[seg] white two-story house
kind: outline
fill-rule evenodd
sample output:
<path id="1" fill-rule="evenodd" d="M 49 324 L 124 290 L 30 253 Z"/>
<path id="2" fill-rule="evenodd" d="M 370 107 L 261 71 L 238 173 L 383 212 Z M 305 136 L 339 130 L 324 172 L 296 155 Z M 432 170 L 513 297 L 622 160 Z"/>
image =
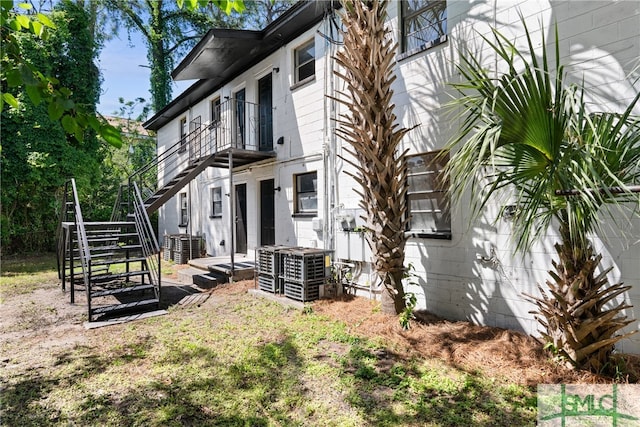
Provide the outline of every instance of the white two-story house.
<path id="1" fill-rule="evenodd" d="M 248 254 L 261 245 L 284 245 L 331 249 L 334 259 L 349 265 L 359 286 L 374 296 L 379 292 L 369 274 L 369 252 L 361 233 L 353 232 L 361 222 L 355 183 L 347 174 L 351 167 L 343 158 L 343 143 L 334 132 L 340 107 L 331 97 L 345 85 L 332 73 L 336 66 L 333 56 L 340 47 L 340 22 L 336 1 L 300 1 L 262 31 L 210 30 L 173 72 L 174 80 L 195 80 L 194 84 L 144 124 L 147 129 L 157 131 L 159 163 L 157 172 L 161 187 L 171 182 L 179 183 L 158 200 L 160 235 L 181 233 L 202 236 L 208 256 Z M 636 1 L 576 1 L 528 0 L 438 1 L 390 1 L 387 21 L 398 44 L 394 98 L 398 120 L 405 127 L 416 127 L 403 139 L 403 148 L 409 148 L 410 188 L 408 198 L 411 217 L 405 261 L 414 265 L 418 283 L 408 286 L 418 297 L 418 306 L 445 317 L 536 333 L 538 327 L 522 294 L 538 294 L 536 283 L 544 283 L 553 258 L 556 235 L 546 236 L 528 255 L 513 255 L 509 242 L 512 219 L 499 213 L 509 200 L 489 206 L 482 220 L 470 225 L 466 206 L 449 206 L 446 193 L 437 191 L 435 180 L 441 166 L 429 161 L 455 133 L 460 123 L 451 120 L 446 105 L 453 93 L 448 83 L 459 78 L 454 66 L 459 47 L 474 46 L 488 66 L 497 60 L 481 39 L 495 27 L 519 43 L 523 36 L 521 14 L 536 38 L 551 43 L 556 22 L 560 33 L 560 52 L 572 78 L 590 88 L 591 101 L 601 109 L 620 110 L 638 91 L 640 47 L 640 3 Z M 640 317 L 640 219 L 629 223 L 626 235 L 594 236 L 595 245 L 604 255 L 603 266 L 614 266 L 609 280 L 633 285 L 625 297 L 634 307 L 626 312 L 632 318 Z M 623 351 L 640 353 L 640 333 L 619 343 Z M 635 322 L 626 329 L 638 328 Z"/>

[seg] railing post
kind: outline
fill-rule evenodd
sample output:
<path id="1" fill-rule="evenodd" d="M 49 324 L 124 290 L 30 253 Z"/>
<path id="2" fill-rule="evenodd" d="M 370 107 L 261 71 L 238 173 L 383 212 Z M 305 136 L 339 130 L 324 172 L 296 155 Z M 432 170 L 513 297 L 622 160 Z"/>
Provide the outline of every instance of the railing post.
<path id="1" fill-rule="evenodd" d="M 229 169 L 229 185 L 230 189 L 229 192 L 230 206 L 231 238 L 230 247 L 231 251 L 230 256 L 231 266 L 231 270 L 232 280 L 234 273 L 234 264 L 235 242 L 235 225 L 236 221 L 235 202 L 235 195 L 233 185 L 233 152 L 234 151 L 230 150 L 228 155 Z"/>
<path id="2" fill-rule="evenodd" d="M 68 233 L 68 244 L 70 272 L 70 300 L 71 304 L 75 304 L 75 282 L 74 263 L 73 240 L 73 234 L 75 226 L 71 226 Z"/>

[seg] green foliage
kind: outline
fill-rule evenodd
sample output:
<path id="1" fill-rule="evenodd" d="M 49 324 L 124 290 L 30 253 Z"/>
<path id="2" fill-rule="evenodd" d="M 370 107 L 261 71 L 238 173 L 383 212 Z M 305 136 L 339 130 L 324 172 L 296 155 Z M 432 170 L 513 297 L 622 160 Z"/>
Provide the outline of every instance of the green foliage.
<path id="1" fill-rule="evenodd" d="M 493 38 L 483 37 L 508 71 L 495 79 L 492 70 L 487 70 L 470 50 L 461 52 L 461 62 L 458 68 L 464 81 L 453 85 L 461 95 L 452 105 L 460 108 L 461 131 L 449 145 L 452 153 L 447 170 L 451 178 L 452 190 L 458 200 L 467 188 L 474 189 L 473 213 L 478 216 L 488 202 L 506 189 L 512 191 L 518 211 L 518 221 L 513 222 L 516 249 L 528 249 L 536 239 L 545 234 L 554 219 L 567 226 L 571 243 L 580 249 L 587 246 L 587 234 L 599 230 L 602 214 L 618 212 L 622 201 L 640 201 L 640 197 L 630 192 L 627 186 L 640 183 L 640 118 L 632 113 L 640 98 L 639 93 L 621 114 L 610 112 L 591 113 L 582 87 L 568 84 L 560 57 L 558 35 L 556 30 L 554 55 L 547 51 L 547 41 L 543 39 L 540 47 L 532 41 L 523 18 L 528 43 L 527 50 L 520 50 L 505 36 L 494 29 Z M 573 197 L 557 195 L 562 190 L 577 190 Z M 619 187 L 624 194 L 612 194 L 611 187 Z"/>
<path id="2" fill-rule="evenodd" d="M 150 107 L 144 98 L 138 98 L 132 101 L 126 101 L 120 97 L 120 109 L 114 113 L 118 116 L 110 118 L 112 124 L 122 135 L 123 146 L 119 148 L 108 146 L 103 144 L 100 151 L 103 159 L 100 165 L 100 169 L 102 178 L 99 186 L 90 194 L 86 194 L 82 211 L 87 210 L 93 218 L 106 220 L 110 217 L 121 184 L 125 183 L 130 175 L 150 162 L 156 156 L 156 142 L 154 136 L 145 133 L 141 125 L 147 115 Z M 134 112 L 139 106 L 143 106 L 140 114 L 134 116 Z"/>
<path id="3" fill-rule="evenodd" d="M 527 45 L 522 51 L 506 36 L 493 29 L 493 37 L 482 37 L 497 57 L 496 68 L 507 71 L 494 78 L 494 70 L 485 70 L 480 60 L 469 51 L 462 52 L 459 68 L 463 83 L 453 84 L 461 96 L 453 103 L 460 111 L 461 130 L 448 147 L 453 153 L 447 169 L 457 201 L 468 188 L 474 193 L 473 213 L 476 218 L 492 199 L 511 193 L 517 210 L 517 220 L 512 223 L 516 251 L 525 252 L 553 226 L 558 228 L 560 243 L 555 246 L 560 261 L 552 261 L 551 279 L 546 282 L 547 291 L 538 286 L 543 297 L 525 296 L 539 307 L 533 314 L 542 327 L 541 335 L 548 342 L 553 342 L 551 350 L 570 361 L 572 365 L 598 371 L 610 356 L 614 343 L 626 335 L 618 333 L 631 322 L 623 312 L 630 307 L 624 303 L 611 303 L 630 288 L 619 284 L 609 285 L 606 276 L 609 270 L 599 271 L 600 256 L 596 254 L 589 236 L 600 232 L 606 218 L 617 224 L 623 234 L 629 220 L 639 214 L 640 193 L 633 193 L 631 186 L 640 183 L 640 116 L 632 114 L 640 99 L 639 92 L 622 112 L 594 112 L 585 87 L 569 84 L 561 61 L 558 29 L 550 45 L 555 46 L 554 55 L 547 51 L 547 42 L 543 36 L 541 46 L 533 40 L 522 16 Z"/>
<path id="4" fill-rule="evenodd" d="M 405 331 L 411 328 L 410 321 L 416 317 L 412 313 L 417 303 L 417 299 L 415 294 L 411 292 L 407 292 L 404 296 L 405 300 L 405 308 L 399 315 L 399 321 L 401 326 Z M 415 272 L 415 266 L 410 262 L 408 266 L 405 270 L 404 275 L 405 286 L 410 285 L 417 285 L 417 275 Z"/>
<path id="5" fill-rule="evenodd" d="M 42 103 L 46 104 L 49 119 L 60 123 L 67 134 L 79 141 L 83 140 L 87 128 L 102 135 L 108 143 L 118 147 L 121 143 L 119 134 L 103 119 L 96 117 L 94 104 L 85 104 L 77 101 L 85 98 L 80 94 L 74 94 L 74 90 L 81 90 L 85 86 L 67 87 L 61 82 L 58 76 L 46 72 L 47 67 L 33 62 L 29 52 L 24 51 L 24 44 L 22 40 L 26 37 L 46 43 L 58 32 L 58 25 L 49 16 L 39 13 L 30 15 L 26 14 L 33 8 L 29 3 L 18 3 L 18 11 L 14 11 L 14 0 L 3 0 L 0 4 L 0 22 L 2 38 L 0 45 L 0 56 L 2 60 L 0 71 L 1 76 L 0 111 L 4 111 L 5 102 L 11 109 L 20 109 L 21 98 L 15 92 L 23 92 L 33 105 L 38 106 Z M 67 52 L 71 55 L 77 54 L 70 48 Z M 74 47 L 91 46 L 85 43 Z"/>
<path id="6" fill-rule="evenodd" d="M 60 88 L 51 103 L 37 102 L 23 86 L 10 86 L 6 89 L 18 100 L 18 107 L 2 110 L 2 134 L 3 148 L 1 153 L 2 169 L 2 246 L 4 252 L 44 250 L 52 249 L 55 229 L 58 220 L 56 200 L 65 181 L 74 176 L 80 187 L 89 194 L 100 184 L 101 145 L 94 130 L 101 126 L 95 117 L 95 108 L 100 92 L 99 73 L 93 62 L 98 51 L 88 27 L 88 17 L 85 10 L 67 0 L 58 4 L 49 18 L 54 25 L 46 38 L 35 37 L 31 32 L 14 32 L 12 39 L 24 63 L 55 80 Z M 71 109 L 80 105 L 86 114 L 70 116 Z"/>
<path id="7" fill-rule="evenodd" d="M 411 320 L 415 318 L 413 314 L 413 311 L 416 305 L 417 301 L 416 297 L 414 293 L 410 292 L 405 294 L 405 308 L 399 316 L 399 321 L 401 326 L 404 330 L 408 330 L 411 326 L 410 324 Z"/>
<path id="8" fill-rule="evenodd" d="M 191 10 L 195 10 L 199 8 L 206 8 L 210 3 L 214 5 L 223 11 L 228 15 L 235 11 L 236 12 L 241 13 L 246 10 L 246 6 L 244 0 L 185 0 L 176 0 L 177 5 L 181 9 L 186 6 L 186 9 Z"/>

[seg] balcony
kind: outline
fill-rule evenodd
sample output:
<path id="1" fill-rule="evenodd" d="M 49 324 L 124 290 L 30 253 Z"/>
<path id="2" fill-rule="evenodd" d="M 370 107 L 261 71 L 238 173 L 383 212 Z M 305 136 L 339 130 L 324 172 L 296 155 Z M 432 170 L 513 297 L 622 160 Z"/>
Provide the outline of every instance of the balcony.
<path id="1" fill-rule="evenodd" d="M 200 116 L 189 123 L 190 131 L 171 146 L 162 152 L 151 162 L 130 176 L 130 181 L 137 182 L 151 211 L 156 209 L 176 192 L 208 167 L 232 169 L 257 162 L 275 158 L 276 154 L 273 149 L 273 133 L 272 108 L 238 99 L 230 99 L 215 106 L 210 124 L 201 124 Z"/>

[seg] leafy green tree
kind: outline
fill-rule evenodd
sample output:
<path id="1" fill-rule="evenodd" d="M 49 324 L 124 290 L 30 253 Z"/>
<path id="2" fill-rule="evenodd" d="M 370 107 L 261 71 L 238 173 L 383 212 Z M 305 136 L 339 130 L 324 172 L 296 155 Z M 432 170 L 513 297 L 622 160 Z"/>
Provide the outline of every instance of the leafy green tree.
<path id="1" fill-rule="evenodd" d="M 586 368 L 598 372 L 606 366 L 616 342 L 627 335 L 620 330 L 631 322 L 622 312 L 630 306 L 615 300 L 631 287 L 619 283 L 610 285 L 605 277 L 610 268 L 597 272 L 601 259 L 589 238 L 598 233 L 605 219 L 620 221 L 638 213 L 637 208 L 640 198 L 630 186 L 640 183 L 640 117 L 631 114 L 640 97 L 639 93 L 622 113 L 590 111 L 585 100 L 586 89 L 565 83 L 565 68 L 561 62 L 557 29 L 555 35 L 555 56 L 549 55 L 543 39 L 541 57 L 525 26 L 529 51 L 521 51 L 498 31 L 484 41 L 496 52 L 499 61 L 498 70 L 507 70 L 498 79 L 469 51 L 461 52 L 460 72 L 464 81 L 453 85 L 461 94 L 454 104 L 461 108 L 461 130 L 449 146 L 452 153 L 448 168 L 453 191 L 457 199 L 470 188 L 474 194 L 473 211 L 476 219 L 491 199 L 508 191 L 512 192 L 517 210 L 512 231 L 517 251 L 525 251 L 551 228 L 557 228 L 560 241 L 556 245 L 558 260 L 554 262 L 546 288 L 540 287 L 541 297 L 528 297 L 538 306 L 535 315 L 542 327 L 541 333 L 551 349 L 573 366 Z"/>
<path id="2" fill-rule="evenodd" d="M 108 9 L 115 14 L 115 24 L 121 23 L 130 31 L 135 31 L 141 34 L 147 47 L 147 58 L 151 72 L 150 79 L 151 105 L 156 113 L 172 100 L 172 87 L 171 72 L 178 58 L 186 54 L 210 28 L 245 28 L 266 25 L 289 7 L 292 1 L 280 1 L 266 0 L 246 2 L 242 1 L 185 0 L 105 0 Z"/>
<path id="3" fill-rule="evenodd" d="M 18 8 L 21 12 L 14 8 L 14 0 L 1 0 L 0 5 L 0 56 L 1 60 L 0 69 L 0 111 L 5 110 L 5 104 L 14 109 L 19 109 L 20 98 L 16 96 L 19 91 L 23 91 L 34 105 L 45 103 L 50 120 L 59 121 L 66 133 L 81 141 L 85 133 L 85 129 L 90 128 L 97 132 L 109 143 L 116 146 L 121 144 L 119 135 L 113 127 L 99 117 L 85 105 L 76 102 L 71 89 L 61 84 L 59 79 L 36 66 L 29 60 L 21 42 L 26 36 L 45 42 L 49 39 L 51 32 L 56 30 L 56 26 L 49 16 L 39 12 L 32 15 L 27 14 L 32 8 L 30 4 L 21 3 Z"/>
<path id="4" fill-rule="evenodd" d="M 110 123 L 119 130 L 122 136 L 123 146 L 118 148 L 104 144 L 101 148 L 103 159 L 100 167 L 102 176 L 101 184 L 91 195 L 87 195 L 83 209 L 88 211 L 92 218 L 106 220 L 110 218 L 117 198 L 120 186 L 127 181 L 128 177 L 135 171 L 141 168 L 154 159 L 156 152 L 156 142 L 153 134 L 148 133 L 142 126 L 143 121 L 148 117 L 150 106 L 143 97 L 127 101 L 120 97 L 120 108 L 111 117 L 107 117 Z"/>
<path id="5" fill-rule="evenodd" d="M 56 195 L 66 180 L 74 176 L 81 187 L 91 193 L 100 183 L 101 144 L 92 126 L 74 128 L 70 133 L 69 126 L 63 115 L 61 120 L 51 120 L 51 110 L 56 108 L 54 103 L 40 102 L 20 86 L 6 87 L 17 102 L 17 108 L 5 109 L 2 113 L 2 134 L 3 148 L 1 153 L 2 171 L 2 237 L 3 251 L 45 250 L 53 248 L 54 231 L 58 219 L 56 213 Z M 26 64 L 68 90 L 70 103 L 82 107 L 86 117 L 95 117 L 95 108 L 99 95 L 100 83 L 99 74 L 94 62 L 97 52 L 88 24 L 89 16 L 83 8 L 69 1 L 61 1 L 50 16 L 53 28 L 46 39 L 35 37 L 30 32 L 16 32 L 12 37 Z"/>
<path id="6" fill-rule="evenodd" d="M 147 57 L 151 71 L 150 81 L 151 101 L 154 111 L 158 111 L 171 101 L 172 87 L 171 72 L 174 66 L 175 58 L 184 53 L 196 43 L 209 28 L 216 27 L 238 28 L 240 24 L 240 19 L 238 15 L 231 16 L 223 13 L 218 9 L 196 8 L 198 9 L 179 8 L 175 0 L 106 0 L 107 8 L 114 14 L 115 24 L 121 23 L 130 31 L 136 31 L 141 34 L 147 47 Z"/>

